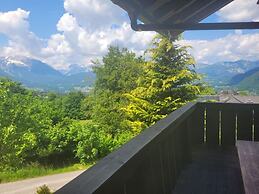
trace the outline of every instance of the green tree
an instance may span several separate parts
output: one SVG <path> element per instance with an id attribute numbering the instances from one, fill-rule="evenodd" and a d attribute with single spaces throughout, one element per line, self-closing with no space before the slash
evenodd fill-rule
<path id="1" fill-rule="evenodd" d="M 71 92 L 64 96 L 63 104 L 64 108 L 64 116 L 69 118 L 72 119 L 81 120 L 85 119 L 85 115 L 82 109 L 82 102 L 85 97 L 85 95 L 81 92 Z"/>
<path id="2" fill-rule="evenodd" d="M 94 89 L 87 99 L 88 107 L 91 115 L 91 119 L 105 128 L 107 133 L 112 135 L 114 137 L 119 133 L 126 130 L 130 130 L 129 126 L 125 123 L 126 117 L 125 113 L 122 109 L 125 105 L 127 103 L 127 99 L 122 95 L 134 89 L 137 85 L 136 80 L 143 72 L 142 64 L 144 60 L 126 49 L 120 49 L 117 47 L 110 47 L 108 52 L 106 56 L 104 56 L 102 62 L 97 62 L 94 70 L 96 74 L 96 83 Z"/>
<path id="3" fill-rule="evenodd" d="M 100 90 L 108 90 L 112 92 L 118 92 L 122 93 L 125 92 L 130 91 L 135 88 L 136 88 L 137 84 L 136 83 L 136 79 L 143 73 L 142 64 L 144 60 L 142 57 L 137 57 L 135 53 L 129 51 L 128 49 L 124 48 L 120 49 L 119 47 L 110 46 L 107 55 L 103 57 L 102 62 L 97 61 L 95 64 L 94 71 L 96 75 L 95 91 Z"/>
<path id="4" fill-rule="evenodd" d="M 194 58 L 187 52 L 187 47 L 178 45 L 172 42 L 164 36 L 158 35 L 152 41 L 151 48 L 146 51 L 150 59 L 144 64 L 144 76 L 140 76 L 137 81 L 137 87 L 125 95 L 130 101 L 129 105 L 124 110 L 128 115 L 128 122 L 131 126 L 136 127 L 142 126 L 145 127 L 155 123 L 186 103 L 193 100 L 207 88 L 200 80 L 201 79 L 200 75 L 195 72 L 194 67 Z"/>
<path id="5" fill-rule="evenodd" d="M 19 84 L 6 79 L 1 79 L 0 82 L 0 150 L 1 154 L 0 163 L 0 167 L 3 168 L 7 166 L 12 167 L 16 167 L 21 165 L 27 160 L 34 158 L 38 154 L 39 148 L 43 145 L 42 141 L 46 130 L 48 130 L 51 124 L 51 121 L 48 117 L 48 110 L 42 101 L 32 92 L 25 89 Z"/>

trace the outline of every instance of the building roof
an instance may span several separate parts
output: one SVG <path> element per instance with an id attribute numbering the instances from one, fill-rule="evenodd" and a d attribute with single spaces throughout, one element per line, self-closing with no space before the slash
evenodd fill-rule
<path id="1" fill-rule="evenodd" d="M 185 30 L 190 28 L 198 30 L 203 28 L 203 30 L 212 28 L 213 29 L 229 29 L 233 27 L 237 29 L 252 28 L 259 28 L 259 24 L 250 24 L 250 27 L 246 26 L 240 22 L 238 26 L 232 25 L 234 26 L 223 24 L 217 25 L 213 24 L 204 26 L 199 24 L 198 23 L 210 15 L 214 13 L 228 4 L 234 0 L 111 0 L 122 8 L 127 11 L 131 19 L 132 24 L 132 28 L 136 30 L 153 30 L 158 31 L 164 33 L 168 33 L 173 36 L 176 36 Z M 138 20 L 144 23 L 141 28 L 137 28 L 136 25 Z"/>

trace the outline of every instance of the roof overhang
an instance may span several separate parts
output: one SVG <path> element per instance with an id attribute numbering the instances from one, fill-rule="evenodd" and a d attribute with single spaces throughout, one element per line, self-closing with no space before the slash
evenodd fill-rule
<path id="1" fill-rule="evenodd" d="M 164 34 L 168 34 L 168 33 L 172 36 L 176 36 L 186 30 L 215 30 L 238 29 L 259 29 L 259 22 L 243 22 L 221 23 L 198 23 L 201 21 L 233 1 L 234 0 L 111 0 L 116 4 L 128 12 L 128 14 L 131 20 L 131 25 L 134 30 L 139 31 L 156 31 L 160 32 Z M 141 23 L 137 22 L 141 20 Z"/>

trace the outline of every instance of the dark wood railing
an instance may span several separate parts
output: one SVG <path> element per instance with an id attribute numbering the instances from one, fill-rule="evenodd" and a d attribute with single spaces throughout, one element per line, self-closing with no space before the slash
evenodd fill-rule
<path id="1" fill-rule="evenodd" d="M 204 135 L 206 143 L 211 146 L 216 146 L 220 145 L 224 146 L 235 145 L 236 140 L 259 141 L 259 104 L 251 104 L 229 103 L 200 103 L 199 106 L 205 113 L 205 133 Z"/>
<path id="2" fill-rule="evenodd" d="M 187 163 L 191 161 L 191 152 L 194 147 L 203 144 L 213 147 L 219 147 L 234 146 L 237 139 L 248 140 L 259 140 L 259 105 L 251 104 L 235 104 L 213 103 L 205 103 L 198 102 L 194 103 L 190 103 L 172 113 L 167 117 L 146 130 L 116 151 L 110 154 L 99 162 L 56 192 L 62 194 L 70 193 L 77 194 L 85 193 L 106 194 L 136 194 L 140 193 L 157 194 L 169 194 L 174 187 L 178 177 Z"/>

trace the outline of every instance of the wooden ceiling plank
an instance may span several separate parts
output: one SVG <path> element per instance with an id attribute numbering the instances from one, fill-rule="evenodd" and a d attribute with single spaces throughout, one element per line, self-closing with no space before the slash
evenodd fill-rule
<path id="1" fill-rule="evenodd" d="M 204 6 L 197 10 L 193 12 L 183 19 L 182 22 L 186 22 L 187 21 L 195 15 L 201 13 L 201 11 L 205 10 L 206 9 L 211 5 L 217 1 L 219 0 L 211 0 L 209 3 L 204 5 Z"/>
<path id="2" fill-rule="evenodd" d="M 199 14 L 194 16 L 193 15 L 191 19 L 190 17 L 188 21 L 186 19 L 184 22 L 196 23 L 199 22 L 207 17 L 213 13 L 217 11 L 226 5 L 233 1 L 234 0 L 225 0 L 225 1 L 222 5 L 222 0 L 217 0 L 219 1 L 215 1 L 214 4 L 210 4 L 210 5 L 206 10 L 206 14 Z M 184 31 L 174 30 L 176 31 L 171 31 L 171 36 L 174 37 L 175 37 L 183 32 Z"/>
<path id="3" fill-rule="evenodd" d="M 153 12 L 158 9 L 165 4 L 171 1 L 172 0 L 156 0 L 156 2 L 151 5 L 151 6 L 147 8 L 147 11 L 152 12 Z"/>
<path id="4" fill-rule="evenodd" d="M 162 23 L 168 24 L 177 23 L 183 23 L 184 19 L 186 22 L 186 18 L 190 16 L 191 15 L 195 15 L 201 11 L 205 9 L 202 8 L 207 7 L 207 5 L 217 1 L 222 1 L 220 0 L 196 0 L 194 3 L 187 7 L 177 14 L 174 15 L 167 20 Z"/>
<path id="5" fill-rule="evenodd" d="M 164 15 L 159 18 L 158 21 L 162 23 L 170 18 L 175 15 L 181 12 L 188 7 L 197 1 L 198 0 L 192 0 L 190 1 L 186 4 L 182 6 L 182 7 L 178 9 L 173 9 L 172 7 L 171 11 L 168 12 Z"/>
<path id="6" fill-rule="evenodd" d="M 190 21 L 194 22 L 198 22 L 206 18 L 213 13 L 214 13 L 231 2 L 234 0 L 225 0 L 223 4 L 222 5 L 222 1 L 218 0 L 211 4 L 207 6 L 206 5 L 206 11 L 207 12 L 201 10 L 204 10 L 205 8 L 201 9 L 199 13 L 196 13 L 196 15 L 192 15 L 192 17 L 188 17 L 188 19 L 185 19 L 184 22 Z"/>

